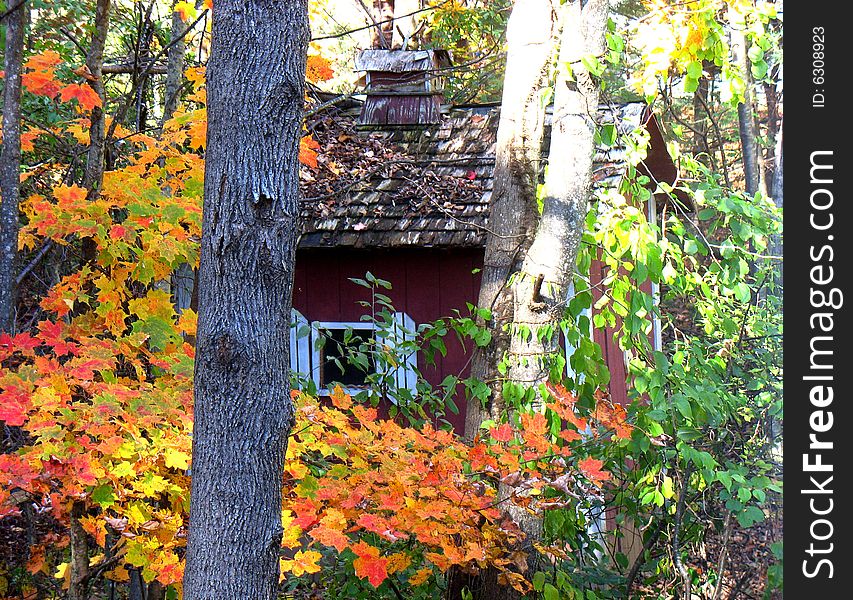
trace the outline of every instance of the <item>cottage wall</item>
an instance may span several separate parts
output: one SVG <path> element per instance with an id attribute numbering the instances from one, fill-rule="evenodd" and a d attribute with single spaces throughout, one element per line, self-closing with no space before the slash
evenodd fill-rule
<path id="1" fill-rule="evenodd" d="M 370 292 L 363 287 L 352 282 L 349 278 L 363 278 L 368 271 L 392 284 L 392 289 L 380 291 L 391 298 L 396 310 L 406 312 L 418 325 L 458 313 L 467 314 L 467 303 L 476 304 L 480 282 L 480 274 L 472 272 L 483 267 L 483 250 L 474 248 L 434 249 L 403 248 L 362 250 L 329 248 L 325 249 L 303 249 L 298 252 L 292 306 L 310 321 L 333 322 L 358 322 L 366 310 L 359 302 L 370 300 Z M 452 334 L 446 338 L 447 356 L 436 356 L 436 366 L 427 366 L 422 358 L 418 360 L 419 368 L 428 382 L 438 386 L 447 375 L 468 376 L 470 348 L 466 350 Z M 610 394 L 612 401 L 627 404 L 628 400 L 624 354 L 613 339 L 614 330 L 593 328 L 594 341 L 600 345 L 611 374 Z M 465 402 L 458 401 L 460 415 L 447 414 L 447 418 L 458 432 L 464 431 Z M 590 275 L 593 284 L 600 282 L 604 275 L 601 263 L 593 262 Z M 594 291 L 595 301 L 600 297 L 600 292 Z"/>
<path id="2" fill-rule="evenodd" d="M 483 251 L 478 249 L 392 249 L 387 250 L 319 249 L 298 251 L 292 306 L 311 321 L 355 322 L 367 311 L 358 301 L 370 301 L 370 295 L 367 289 L 352 282 L 348 278 L 363 278 L 367 271 L 392 283 L 392 290 L 380 290 L 392 299 L 395 309 L 406 313 L 419 325 L 454 313 L 455 309 L 466 315 L 466 303 L 476 303 L 480 282 L 479 274 L 472 274 L 473 270 L 482 266 Z M 447 356 L 436 356 L 436 367 L 429 367 L 420 359 L 418 365 L 426 380 L 436 386 L 449 374 L 467 375 L 469 355 L 454 336 L 447 336 Z M 460 415 L 448 414 L 447 418 L 460 433 L 464 428 L 465 405 L 460 405 Z"/>

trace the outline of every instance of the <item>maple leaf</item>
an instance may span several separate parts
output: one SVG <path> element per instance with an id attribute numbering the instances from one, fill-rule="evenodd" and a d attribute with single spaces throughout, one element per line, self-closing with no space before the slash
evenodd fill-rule
<path id="1" fill-rule="evenodd" d="M 363 579 L 367 578 L 373 587 L 378 587 L 387 577 L 388 559 L 379 557 L 379 549 L 372 546 L 362 541 L 360 541 L 350 549 L 358 556 L 353 562 L 355 573 L 359 578 Z"/>
<path id="2" fill-rule="evenodd" d="M 164 459 L 166 467 L 173 468 L 184 471 L 189 468 L 190 460 L 190 455 L 184 452 L 169 447 L 164 454 Z"/>
<path id="3" fill-rule="evenodd" d="M 609 472 L 602 470 L 603 465 L 603 461 L 592 457 L 588 457 L 579 461 L 578 462 L 578 467 L 581 471 L 592 483 L 598 487 L 601 487 L 602 482 L 610 479 L 611 475 Z"/>
<path id="4" fill-rule="evenodd" d="M 24 64 L 24 67 L 28 69 L 41 71 L 50 69 L 58 65 L 62 62 L 62 57 L 55 51 L 49 49 L 28 58 Z"/>
<path id="5" fill-rule="evenodd" d="M 492 438 L 500 442 L 508 442 L 513 439 L 514 435 L 513 428 L 507 423 L 505 423 L 500 426 L 496 428 L 491 428 L 490 431 Z"/>
<path id="6" fill-rule="evenodd" d="M 75 185 L 68 186 L 61 184 L 54 188 L 53 194 L 56 199 L 59 206 L 68 209 L 72 208 L 86 200 L 87 191 L 85 188 Z"/>
<path id="7" fill-rule="evenodd" d="M 62 89 L 60 95 L 60 101 L 67 102 L 72 99 L 76 99 L 80 106 L 84 109 L 90 111 L 96 107 L 101 107 L 102 103 L 101 99 L 91 86 L 84 84 L 70 84 Z"/>
<path id="8" fill-rule="evenodd" d="M 29 573 L 35 574 L 43 570 L 46 561 L 45 552 L 45 548 L 40 545 L 30 550 L 30 557 L 26 564 L 26 568 Z"/>
<path id="9" fill-rule="evenodd" d="M 318 142 L 309 134 L 301 138 L 299 144 L 299 154 L 298 156 L 299 162 L 307 166 L 315 169 L 318 168 L 318 163 L 317 159 L 318 155 L 316 151 L 320 147 Z"/>
<path id="10" fill-rule="evenodd" d="M 570 442 L 582 439 L 582 436 L 575 430 L 561 430 L 558 435 L 562 439 L 568 442 Z"/>
<path id="11" fill-rule="evenodd" d="M 606 398 L 601 398 L 596 404 L 593 417 L 606 427 L 614 430 L 619 438 L 625 439 L 629 439 L 634 428 L 627 422 L 627 414 L 625 409 L 622 405 L 614 404 Z"/>
<path id="12" fill-rule="evenodd" d="M 309 535 L 318 542 L 326 546 L 335 548 L 338 552 L 342 552 L 350 543 L 350 539 L 341 531 L 322 524 L 309 531 Z"/>
<path id="13" fill-rule="evenodd" d="M 366 530 L 374 533 L 392 541 L 398 539 L 396 535 L 392 532 L 391 527 L 387 520 L 374 514 L 368 513 L 364 513 L 359 518 L 356 523 Z"/>
<path id="14" fill-rule="evenodd" d="M 295 553 L 293 560 L 281 560 L 281 566 L 282 570 L 291 572 L 294 576 L 298 577 L 304 574 L 309 574 L 319 572 L 321 568 L 317 562 L 323 557 L 319 552 L 309 550 L 305 551 L 300 550 Z"/>
<path id="15" fill-rule="evenodd" d="M 27 131 L 22 133 L 20 139 L 22 152 L 31 152 L 35 150 L 34 144 L 34 140 L 41 136 L 44 131 L 35 129 L 31 129 Z"/>
<path id="16" fill-rule="evenodd" d="M 21 404 L 4 398 L 3 402 L 0 406 L 0 420 L 11 426 L 21 426 L 25 424 L 27 419 L 27 409 Z"/>
<path id="17" fill-rule="evenodd" d="M 431 577 L 433 573 L 432 569 L 427 567 L 428 568 L 422 568 L 415 572 L 409 579 L 409 583 L 413 586 L 420 586 L 425 582 Z"/>
<path id="18" fill-rule="evenodd" d="M 547 432 L 548 428 L 547 420 L 543 414 L 538 412 L 533 414 L 525 413 L 521 413 L 521 421 L 523 432 L 534 435 L 543 435 Z"/>
<path id="19" fill-rule="evenodd" d="M 22 84 L 27 91 L 40 96 L 53 97 L 60 91 L 60 84 L 52 72 L 35 71 L 22 74 Z"/>
<path id="20" fill-rule="evenodd" d="M 345 410 L 349 409 L 352 405 L 352 400 L 350 395 L 346 394 L 341 386 L 336 386 L 331 394 L 330 398 L 334 406 L 340 409 Z"/>

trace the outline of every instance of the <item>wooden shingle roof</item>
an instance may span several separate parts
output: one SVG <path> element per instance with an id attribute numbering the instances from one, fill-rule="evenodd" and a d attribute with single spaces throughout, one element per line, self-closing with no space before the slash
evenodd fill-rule
<path id="1" fill-rule="evenodd" d="M 331 115 L 313 129 L 322 151 L 317 169 L 302 168 L 302 248 L 337 247 L 369 248 L 394 247 L 484 247 L 495 158 L 495 146 L 500 109 L 496 105 L 450 108 L 440 124 L 412 130 L 356 132 L 354 116 L 346 114 Z M 594 158 L 594 177 L 597 188 L 618 186 L 625 170 L 626 149 L 618 144 L 610 146 L 599 145 Z M 599 124 L 613 123 L 622 134 L 629 132 L 650 118 L 642 102 L 601 108 Z M 646 163 L 658 180 L 674 181 L 676 170 L 666 151 L 656 122 L 652 119 L 648 127 L 652 136 L 652 148 Z M 549 144 L 550 114 L 546 119 L 546 139 L 543 146 L 546 152 Z"/>

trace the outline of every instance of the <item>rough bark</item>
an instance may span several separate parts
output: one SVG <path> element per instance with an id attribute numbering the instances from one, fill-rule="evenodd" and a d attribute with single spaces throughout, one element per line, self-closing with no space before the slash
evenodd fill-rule
<path id="1" fill-rule="evenodd" d="M 301 129 L 308 34 L 307 1 L 218 0 L 213 23 L 211 52 L 207 73 L 208 129 L 200 268 L 191 498 L 184 595 L 185 600 L 274 600 L 278 587 L 283 462 L 294 410 L 289 396 L 288 337 L 292 285 L 298 226 L 298 145 Z"/>
<path id="2" fill-rule="evenodd" d="M 89 197 L 95 197 L 99 192 L 102 183 L 105 166 L 105 116 L 103 108 L 95 106 L 91 112 L 90 119 L 90 144 L 87 154 L 86 168 L 84 174 L 83 186 L 89 190 Z M 109 27 L 111 0 L 98 0 L 96 6 L 94 29 L 86 60 L 86 64 L 93 77 L 88 83 L 104 103 L 105 99 L 102 68 L 105 44 Z"/>
<path id="3" fill-rule="evenodd" d="M 15 311 L 15 267 L 17 254 L 20 188 L 21 141 L 21 79 L 24 43 L 24 33 L 28 11 L 22 3 L 6 17 L 4 64 L 5 75 L 4 80 L 2 126 L 3 141 L 0 153 L 0 227 L 0 331 L 13 331 Z"/>
<path id="4" fill-rule="evenodd" d="M 489 230 L 487 237 L 478 306 L 492 310 L 492 320 L 486 324 L 492 335 L 492 344 L 476 353 L 472 362 L 472 376 L 488 383 L 492 394 L 488 406 L 484 408 L 475 399 L 467 403 L 465 435 L 469 441 L 475 437 L 483 420 L 500 416 L 504 409 L 497 365 L 510 345 L 505 327 L 512 319 L 512 303 L 508 283 L 511 274 L 519 270 L 536 225 L 536 188 L 539 178 L 545 116 L 542 94 L 548 83 L 548 72 L 553 52 L 556 31 L 553 4 L 548 0 L 516 0 L 507 26 L 507 60 L 497 140 L 494 186 L 490 203 Z"/>

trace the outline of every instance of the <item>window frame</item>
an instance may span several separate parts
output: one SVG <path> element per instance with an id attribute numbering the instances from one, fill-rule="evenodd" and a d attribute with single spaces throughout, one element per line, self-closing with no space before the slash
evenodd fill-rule
<path id="1" fill-rule="evenodd" d="M 375 332 L 379 329 L 374 321 L 310 321 L 296 309 L 291 310 L 290 342 L 290 362 L 289 367 L 292 373 L 297 373 L 313 382 L 320 396 L 331 396 L 332 390 L 321 386 L 322 350 L 316 347 L 316 342 L 321 334 L 321 330 L 343 330 L 350 328 L 356 331 L 364 331 Z M 399 311 L 393 314 L 393 325 L 387 335 L 381 337 L 381 342 L 392 347 L 411 339 L 417 334 L 417 326 L 414 320 L 406 313 Z M 414 396 L 418 380 L 417 365 L 417 352 L 411 352 L 405 356 L 392 374 L 398 389 L 408 389 Z M 369 386 L 346 386 L 341 389 L 350 396 L 366 390 Z M 306 326 L 310 328 L 310 333 L 300 338 L 298 334 L 299 330 Z M 391 401 L 396 402 L 392 396 Z"/>

